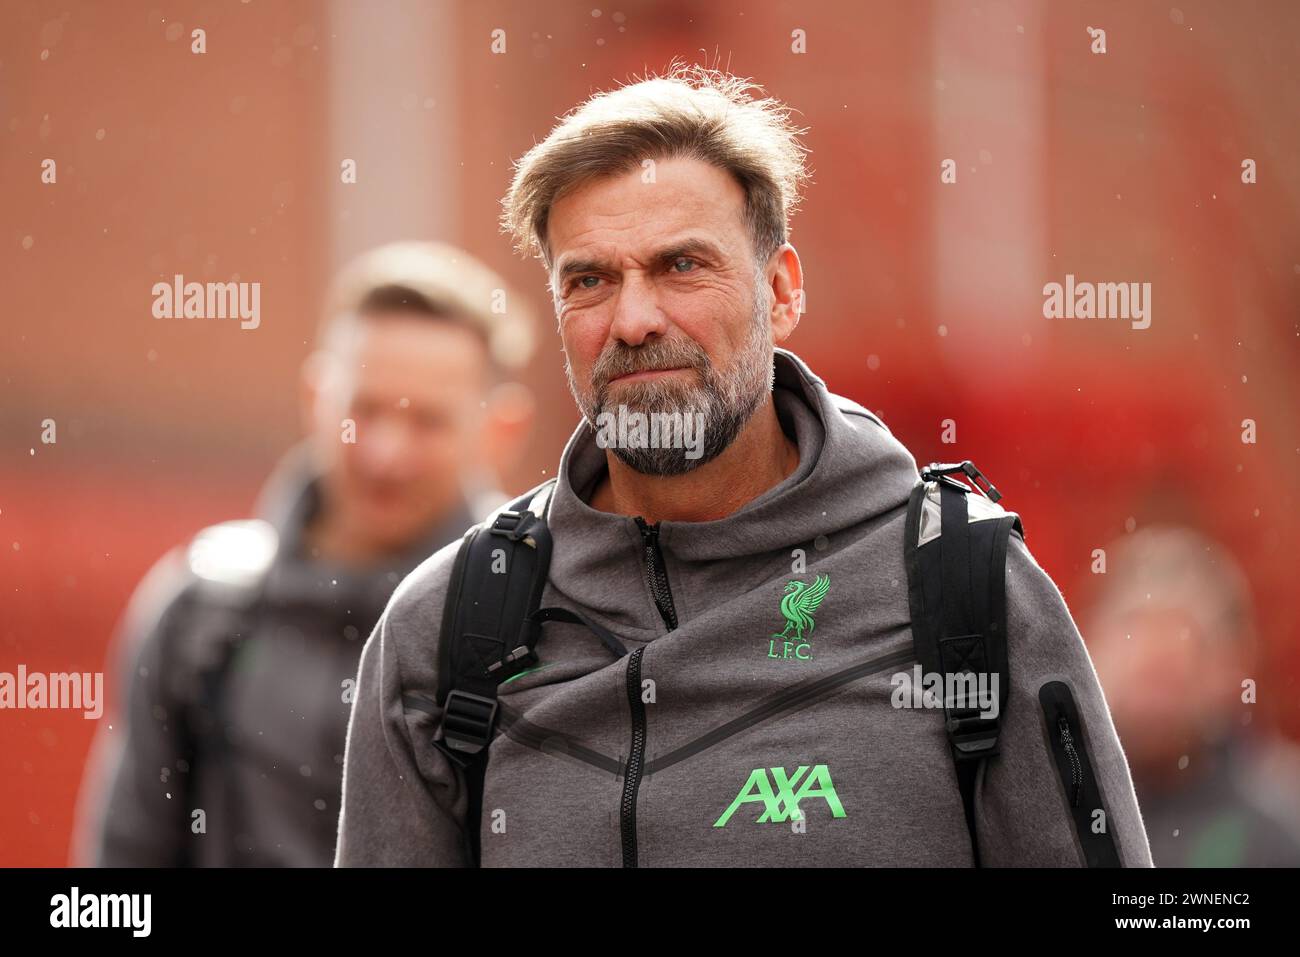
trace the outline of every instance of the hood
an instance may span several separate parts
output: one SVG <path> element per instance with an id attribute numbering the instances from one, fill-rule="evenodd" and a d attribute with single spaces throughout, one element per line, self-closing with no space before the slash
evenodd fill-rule
<path id="1" fill-rule="evenodd" d="M 773 397 L 781 425 L 798 446 L 799 463 L 793 474 L 725 519 L 705 522 L 662 521 L 659 536 L 672 592 L 683 623 L 743 589 L 756 586 L 789 569 L 793 549 L 802 548 L 808 555 L 828 547 L 836 536 L 906 508 L 908 495 L 919 477 L 915 460 L 878 417 L 853 401 L 833 394 L 799 357 L 785 349 L 775 349 Z M 566 446 L 549 510 L 554 545 L 549 582 L 560 598 L 582 608 L 618 635 L 648 641 L 665 630 L 646 585 L 641 535 L 634 518 L 594 510 L 585 502 L 607 468 L 605 451 L 598 447 L 593 429 L 581 422 Z"/>

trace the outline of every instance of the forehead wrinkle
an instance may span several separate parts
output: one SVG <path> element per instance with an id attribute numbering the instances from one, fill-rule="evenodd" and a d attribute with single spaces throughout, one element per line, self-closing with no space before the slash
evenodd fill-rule
<path id="1" fill-rule="evenodd" d="M 646 193 L 647 184 L 633 180 L 640 175 L 636 169 L 598 179 L 556 198 L 550 210 L 547 231 L 553 233 L 558 217 L 572 218 L 574 204 L 585 208 L 583 215 L 588 224 L 567 237 L 565 245 L 571 248 L 593 233 L 624 234 L 631 232 L 637 239 L 651 229 L 659 235 L 698 228 L 701 223 L 731 221 L 747 238 L 749 231 L 746 219 L 746 196 L 743 188 L 733 175 L 713 164 L 693 157 L 672 157 L 661 161 L 653 194 Z M 557 266 L 564 260 L 552 242 L 552 262 Z M 722 236 L 715 243 L 724 252 L 734 254 Z M 646 195 L 654 197 L 647 203 Z"/>

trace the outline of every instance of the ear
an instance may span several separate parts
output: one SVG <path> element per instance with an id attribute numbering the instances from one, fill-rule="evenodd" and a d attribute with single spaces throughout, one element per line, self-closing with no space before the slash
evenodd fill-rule
<path id="1" fill-rule="evenodd" d="M 779 343 L 787 339 L 798 325 L 800 317 L 806 306 L 804 296 L 802 267 L 796 250 L 790 243 L 785 243 L 773 253 L 766 270 L 773 296 L 770 319 L 774 343 Z"/>
<path id="2" fill-rule="evenodd" d="M 535 419 L 536 405 L 532 392 L 525 386 L 516 382 L 504 382 L 493 387 L 487 396 L 482 450 L 487 465 L 499 479 L 502 487 L 507 486 L 507 475 L 519 464 Z"/>

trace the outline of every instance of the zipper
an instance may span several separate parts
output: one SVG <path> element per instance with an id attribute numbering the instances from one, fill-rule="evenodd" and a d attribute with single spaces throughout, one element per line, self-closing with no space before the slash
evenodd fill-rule
<path id="1" fill-rule="evenodd" d="M 650 592 L 661 617 L 669 631 L 675 630 L 679 625 L 671 593 L 662 552 L 659 543 L 659 523 L 649 524 L 638 515 L 635 520 L 642 536 L 642 540 L 647 582 Z"/>
<path id="2" fill-rule="evenodd" d="M 624 784 L 620 812 L 623 866 L 637 868 L 636 806 L 639 787 L 644 769 L 646 733 L 646 713 L 640 690 L 642 657 L 645 650 L 644 646 L 633 651 L 629 657 L 626 681 L 626 688 L 631 709 L 632 740 L 624 778 Z"/>
<path id="3" fill-rule="evenodd" d="M 1082 720 L 1069 685 L 1059 681 L 1050 681 L 1041 686 L 1038 695 L 1047 725 L 1049 747 L 1062 785 L 1068 812 L 1072 821 L 1087 867 L 1120 867 L 1121 863 L 1112 833 L 1113 824 L 1106 809 L 1087 749 Z M 1099 833 L 1094 828 L 1098 820 L 1104 821 L 1105 829 Z M 1104 817 L 1095 817 L 1099 810 Z"/>
<path id="4" fill-rule="evenodd" d="M 769 697 L 747 712 L 647 764 L 645 771 L 649 774 L 656 774 L 670 766 L 693 757 L 713 746 L 764 721 L 808 707 L 847 684 L 867 675 L 873 675 L 892 667 L 896 668 L 914 662 L 914 651 L 910 646 L 885 655 L 876 655 L 829 675 L 806 680 Z"/>
<path id="5" fill-rule="evenodd" d="M 1082 783 L 1082 769 L 1068 721 L 1063 714 L 1058 717 L 1057 725 L 1060 742 L 1065 751 L 1070 763 L 1071 775 L 1071 807 L 1078 807 Z"/>
<path id="6" fill-rule="evenodd" d="M 620 809 L 623 867 L 637 868 L 638 851 L 636 827 L 636 808 L 639 789 L 645 766 L 646 714 L 641 694 L 641 669 L 644 646 L 633 651 L 629 657 L 626 681 L 626 687 L 631 713 L 632 734 L 630 751 L 624 777 L 624 786 Z M 647 584 L 657 609 L 667 629 L 671 632 L 679 626 L 667 576 L 664 559 L 659 543 L 659 524 L 649 524 L 638 515 L 635 520 L 641 533 Z"/>
<path id="7" fill-rule="evenodd" d="M 862 677 L 912 663 L 914 659 L 911 646 L 885 655 L 874 655 L 830 675 L 807 680 L 763 699 L 752 709 L 653 761 L 643 761 L 642 778 L 653 775 L 675 764 L 692 758 L 719 743 L 773 718 L 811 706 L 838 689 Z M 581 744 L 578 740 L 553 729 L 534 724 L 502 700 L 500 712 L 500 729 L 517 743 L 548 755 L 563 755 L 621 777 L 628 767 L 623 758 L 604 755 Z M 409 694 L 403 696 L 404 706 L 432 714 L 441 714 L 434 706 Z"/>

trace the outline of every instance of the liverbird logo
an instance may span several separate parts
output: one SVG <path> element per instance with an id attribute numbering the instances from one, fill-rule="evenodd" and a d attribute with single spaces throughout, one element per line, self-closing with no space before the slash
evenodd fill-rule
<path id="1" fill-rule="evenodd" d="M 805 638 L 805 629 L 810 636 L 815 627 L 814 615 L 829 590 L 830 580 L 829 575 L 818 575 L 811 585 L 797 580 L 788 581 L 779 607 L 786 621 L 784 631 L 771 635 L 768 654 L 770 658 L 807 660 L 811 658 L 810 644 Z M 777 641 L 783 642 L 778 649 Z"/>

